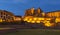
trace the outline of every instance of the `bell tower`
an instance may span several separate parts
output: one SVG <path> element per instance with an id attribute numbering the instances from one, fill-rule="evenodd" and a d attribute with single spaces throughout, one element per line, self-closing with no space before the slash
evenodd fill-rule
<path id="1" fill-rule="evenodd" d="M 34 8 L 31 8 L 31 14 L 34 14 Z"/>
<path id="2" fill-rule="evenodd" d="M 38 15 L 39 14 L 43 12 L 42 11 L 39 7 L 37 10 Z"/>
<path id="3" fill-rule="evenodd" d="M 38 17 L 41 17 L 42 16 L 42 12 L 43 12 L 39 7 L 36 12 L 38 13 L 36 13 Z"/>

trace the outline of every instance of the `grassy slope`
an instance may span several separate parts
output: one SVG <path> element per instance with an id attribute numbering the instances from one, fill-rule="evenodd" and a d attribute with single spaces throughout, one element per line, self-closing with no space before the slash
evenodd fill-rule
<path id="1" fill-rule="evenodd" d="M 60 30 L 56 30 L 50 29 L 22 29 L 18 30 L 15 30 L 17 31 L 5 33 L 5 35 L 60 35 Z"/>

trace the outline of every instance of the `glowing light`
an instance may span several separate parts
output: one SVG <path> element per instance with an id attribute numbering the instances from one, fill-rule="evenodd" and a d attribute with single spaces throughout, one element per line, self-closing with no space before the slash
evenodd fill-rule
<path id="1" fill-rule="evenodd" d="M 24 21 L 27 21 L 29 19 L 25 18 Z"/>
<path id="2" fill-rule="evenodd" d="M 45 26 L 49 27 L 53 24 L 50 23 L 45 23 Z"/>
<path id="3" fill-rule="evenodd" d="M 51 18 L 45 18 L 45 20 L 51 20 Z"/>
<path id="4" fill-rule="evenodd" d="M 30 22 L 32 19 L 33 18 L 29 18 Z"/>
<path id="5" fill-rule="evenodd" d="M 46 20 L 42 23 L 48 23 L 50 22 Z"/>
<path id="6" fill-rule="evenodd" d="M 45 16 L 45 13 L 42 13 L 43 16 Z"/>
<path id="7" fill-rule="evenodd" d="M 16 18 L 18 19 L 14 19 L 18 21 L 22 19 L 20 18 Z"/>
<path id="8" fill-rule="evenodd" d="M 44 24 L 46 25 L 44 26 L 51 27 L 53 24 L 48 21 L 47 20 Z"/>
<path id="9" fill-rule="evenodd" d="M 33 20 L 37 20 L 37 18 L 33 18 Z"/>
<path id="10" fill-rule="evenodd" d="M 32 20 L 32 18 L 28 18 L 30 19 L 26 21 L 28 22 L 31 22 Z"/>
<path id="11" fill-rule="evenodd" d="M 40 23 L 40 21 L 36 21 L 36 23 Z"/>
<path id="12" fill-rule="evenodd" d="M 60 22 L 60 18 L 56 18 L 55 22 L 58 23 L 56 22 Z"/>
<path id="13" fill-rule="evenodd" d="M 38 18 L 38 20 L 44 20 L 44 18 Z"/>
<path id="14" fill-rule="evenodd" d="M 3 22 L 1 18 L 0 21 L 1 22 Z"/>
<path id="15" fill-rule="evenodd" d="M 35 23 L 35 21 L 31 21 L 31 23 Z"/>
<path id="16" fill-rule="evenodd" d="M 27 22 L 32 22 L 28 20 Z"/>

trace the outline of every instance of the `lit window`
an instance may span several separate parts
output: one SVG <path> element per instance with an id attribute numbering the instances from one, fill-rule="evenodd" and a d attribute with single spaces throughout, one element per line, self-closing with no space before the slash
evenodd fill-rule
<path id="1" fill-rule="evenodd" d="M 45 26 L 50 27 L 54 24 L 52 23 L 51 23 L 48 21 L 47 20 L 44 24 Z"/>
<path id="2" fill-rule="evenodd" d="M 37 18 L 33 18 L 33 20 L 37 20 Z"/>
<path id="3" fill-rule="evenodd" d="M 49 23 L 45 23 L 45 26 L 50 27 L 52 25 Z"/>
<path id="4" fill-rule="evenodd" d="M 27 22 L 32 22 L 28 20 Z"/>
<path id="5" fill-rule="evenodd" d="M 31 23 L 35 23 L 35 21 L 31 21 Z"/>
<path id="6" fill-rule="evenodd" d="M 27 21 L 29 19 L 25 18 L 24 17 L 24 21 Z"/>
<path id="7" fill-rule="evenodd" d="M 36 23 L 40 23 L 40 21 L 36 21 Z"/>
<path id="8" fill-rule="evenodd" d="M 30 21 L 32 21 L 32 18 L 29 18 Z"/>
<path id="9" fill-rule="evenodd" d="M 0 23 L 1 22 L 4 20 L 0 19 Z"/>
<path id="10" fill-rule="evenodd" d="M 44 18 L 38 18 L 38 20 L 44 20 Z"/>

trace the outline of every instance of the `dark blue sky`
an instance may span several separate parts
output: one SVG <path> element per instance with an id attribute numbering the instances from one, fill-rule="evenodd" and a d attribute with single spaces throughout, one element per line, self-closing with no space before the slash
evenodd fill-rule
<path id="1" fill-rule="evenodd" d="M 36 8 L 40 7 L 44 12 L 54 11 L 59 10 L 60 10 L 60 0 L 0 0 L 0 9 L 2 10 L 6 10 L 11 12 L 15 14 L 16 15 L 24 15 L 25 10 L 33 7 Z"/>

